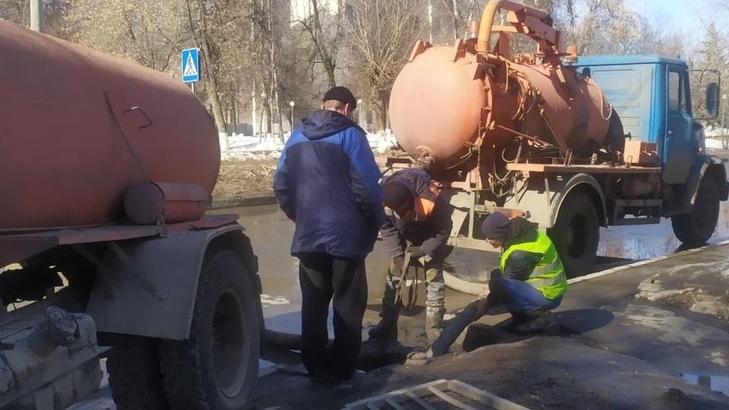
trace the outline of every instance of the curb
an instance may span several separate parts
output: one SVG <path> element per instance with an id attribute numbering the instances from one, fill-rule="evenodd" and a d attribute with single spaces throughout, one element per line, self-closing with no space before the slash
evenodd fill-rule
<path id="1" fill-rule="evenodd" d="M 270 205 L 278 203 L 272 191 L 265 193 L 257 193 L 243 196 L 223 197 L 214 197 L 208 209 L 214 210 L 219 209 L 265 205 Z"/>
<path id="2" fill-rule="evenodd" d="M 659 257 L 642 260 L 582 276 L 574 278 L 568 279 L 568 284 L 574 284 L 621 272 L 628 269 L 645 265 L 663 260 L 681 257 L 708 249 L 729 245 L 729 240 L 721 240 L 719 242 Z M 444 270 L 444 278 L 446 286 L 459 292 L 474 295 L 480 295 L 483 290 L 487 288 L 487 284 L 483 283 L 466 281 L 456 277 Z"/>

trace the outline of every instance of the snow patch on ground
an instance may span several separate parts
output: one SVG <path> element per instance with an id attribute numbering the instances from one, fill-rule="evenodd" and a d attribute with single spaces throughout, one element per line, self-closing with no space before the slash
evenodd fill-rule
<path id="1" fill-rule="evenodd" d="M 729 140 L 729 129 L 725 128 L 712 127 L 708 127 L 704 129 L 705 140 L 705 144 L 706 148 L 717 149 L 725 149 Z"/>
<path id="2" fill-rule="evenodd" d="M 657 338 L 665 343 L 672 343 L 683 344 L 691 346 L 701 346 L 702 343 L 709 340 L 713 341 L 729 343 L 729 334 L 716 328 L 704 325 L 681 317 L 668 310 L 648 306 L 636 305 L 631 305 L 623 312 L 616 313 L 636 324 L 653 330 L 657 336 Z"/>
<path id="3" fill-rule="evenodd" d="M 263 307 L 267 306 L 278 305 L 287 305 L 291 303 L 290 300 L 285 297 L 281 296 L 272 296 L 268 294 L 261 294 L 261 303 Z"/>
<path id="4" fill-rule="evenodd" d="M 708 138 L 705 141 L 706 148 L 717 149 L 722 149 L 725 147 L 722 145 L 727 143 L 723 143 L 720 139 Z M 725 138 L 729 138 L 729 135 L 728 137 Z"/>
<path id="5" fill-rule="evenodd" d="M 249 159 L 266 160 L 279 158 L 280 154 L 284 147 L 285 141 L 289 138 L 289 134 L 284 135 L 283 139 L 277 136 L 270 135 L 252 136 L 248 136 L 241 134 L 227 136 L 227 145 L 225 137 L 221 135 L 221 156 L 223 160 L 239 159 L 244 160 Z M 368 133 L 367 138 L 369 145 L 376 154 L 384 154 L 390 149 L 396 147 L 397 141 L 389 129 L 378 133 Z"/>

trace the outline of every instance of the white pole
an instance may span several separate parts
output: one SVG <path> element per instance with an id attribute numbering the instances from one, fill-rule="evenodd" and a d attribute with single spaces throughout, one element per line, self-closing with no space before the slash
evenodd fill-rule
<path id="1" fill-rule="evenodd" d="M 41 3 L 40 5 L 41 0 L 30 0 L 30 27 L 32 31 L 41 32 Z"/>

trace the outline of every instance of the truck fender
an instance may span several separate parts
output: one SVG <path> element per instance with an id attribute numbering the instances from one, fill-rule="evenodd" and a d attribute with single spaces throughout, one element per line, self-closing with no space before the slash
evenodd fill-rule
<path id="1" fill-rule="evenodd" d="M 109 251 L 102 259 L 104 270 L 98 273 L 90 295 L 87 311 L 95 320 L 98 332 L 177 340 L 188 339 L 201 270 L 208 249 L 224 246 L 240 254 L 258 296 L 261 292 L 257 261 L 241 226 L 234 224 L 213 229 L 189 231 L 160 238 L 124 241 L 116 243 L 128 257 L 126 263 Z"/>
<path id="2" fill-rule="evenodd" d="M 529 211 L 531 221 L 537 223 L 544 229 L 552 228 L 556 223 L 560 208 L 569 194 L 576 190 L 584 190 L 593 199 L 601 226 L 606 226 L 606 209 L 603 189 L 595 178 L 588 174 L 580 173 L 573 176 L 566 180 L 557 178 L 553 176 L 546 177 L 536 185 L 536 179 L 527 181 L 527 187 L 518 187 L 514 190 L 520 192 L 505 203 L 504 207 Z"/>
<path id="3" fill-rule="evenodd" d="M 602 187 L 594 177 L 588 174 L 580 173 L 570 178 L 556 193 L 556 195 L 552 202 L 550 217 L 547 227 L 550 228 L 556 224 L 560 209 L 565 200 L 571 192 L 578 190 L 584 190 L 592 200 L 595 206 L 601 226 L 607 226 L 607 217 L 605 197 Z"/>
<path id="4" fill-rule="evenodd" d="M 729 185 L 727 182 L 726 161 L 716 157 L 705 155 L 699 155 L 695 160 L 686 183 L 686 195 L 683 208 L 689 211 L 693 208 L 701 182 L 705 176 L 714 178 L 720 191 L 720 199 L 723 201 L 728 199 L 729 193 Z"/>

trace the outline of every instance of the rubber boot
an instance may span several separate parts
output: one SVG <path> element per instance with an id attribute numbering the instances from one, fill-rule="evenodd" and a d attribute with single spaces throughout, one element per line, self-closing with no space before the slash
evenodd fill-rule
<path id="1" fill-rule="evenodd" d="M 429 344 L 433 343 L 440 335 L 443 328 L 443 320 L 445 312 L 445 309 L 441 307 L 426 307 L 426 334 Z"/>
<path id="2" fill-rule="evenodd" d="M 558 327 L 558 322 L 556 318 L 549 309 L 538 308 L 526 313 L 528 320 L 524 323 L 518 326 L 517 329 L 519 333 L 528 334 L 541 332 Z"/>
<path id="3" fill-rule="evenodd" d="M 370 329 L 368 333 L 370 339 L 375 339 L 387 342 L 396 342 L 398 338 L 398 323 L 400 304 L 395 301 L 397 282 L 388 280 L 386 284 L 382 302 L 382 309 L 380 313 L 381 320 L 377 325 Z"/>

